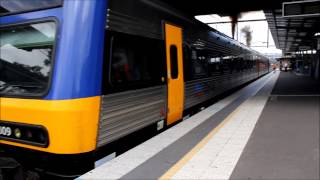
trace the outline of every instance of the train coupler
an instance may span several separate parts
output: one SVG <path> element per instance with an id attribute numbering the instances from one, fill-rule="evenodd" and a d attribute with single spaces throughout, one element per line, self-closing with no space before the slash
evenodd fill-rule
<path id="1" fill-rule="evenodd" d="M 9 179 L 16 180 L 23 180 L 23 169 L 22 167 L 15 159 L 11 158 L 4 157 L 0 157 L 0 180 L 5 180 Z"/>

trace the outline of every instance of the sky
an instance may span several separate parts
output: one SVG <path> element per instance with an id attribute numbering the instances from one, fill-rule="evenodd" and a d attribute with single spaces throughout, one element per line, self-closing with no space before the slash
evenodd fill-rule
<path id="1" fill-rule="evenodd" d="M 252 31 L 252 35 L 251 48 L 252 48 L 262 53 L 267 54 L 280 54 L 283 52 L 276 48 L 270 30 L 269 30 L 267 21 L 262 19 L 266 19 L 263 11 L 251 11 L 253 12 L 242 13 L 240 16 L 239 21 L 256 20 L 264 20 L 262 21 L 240 22 L 238 22 L 238 27 L 236 27 L 235 39 L 238 40 L 244 44 L 246 44 L 245 34 L 241 32 L 241 29 L 246 26 L 250 26 L 250 31 Z M 213 24 L 208 24 L 208 25 L 229 36 L 232 37 L 231 27 L 231 23 L 224 23 L 231 21 L 229 17 L 221 17 L 218 15 L 214 14 L 212 15 L 206 15 L 196 16 L 195 18 L 199 20 L 204 23 L 215 23 Z"/>

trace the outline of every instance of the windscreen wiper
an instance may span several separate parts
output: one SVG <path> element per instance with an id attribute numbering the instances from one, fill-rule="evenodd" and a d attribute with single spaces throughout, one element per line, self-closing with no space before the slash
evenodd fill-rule
<path id="1" fill-rule="evenodd" d="M 24 93 L 28 91 L 28 89 L 40 89 L 44 87 L 40 85 L 21 85 L 5 83 L 4 84 L 0 84 L 0 93 L 11 93 L 9 94 L 14 93 L 14 94 L 19 93 Z"/>

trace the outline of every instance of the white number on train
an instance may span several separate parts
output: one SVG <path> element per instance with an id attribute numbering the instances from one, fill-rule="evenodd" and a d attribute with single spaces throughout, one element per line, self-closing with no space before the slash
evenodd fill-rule
<path id="1" fill-rule="evenodd" d="M 10 127 L 0 126 L 0 135 L 9 136 L 11 136 L 12 132 L 11 128 Z"/>

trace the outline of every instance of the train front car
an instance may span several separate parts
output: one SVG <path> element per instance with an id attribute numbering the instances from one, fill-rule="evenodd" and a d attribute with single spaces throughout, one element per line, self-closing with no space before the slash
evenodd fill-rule
<path id="1" fill-rule="evenodd" d="M 107 1 L 101 0 L 80 1 L 58 0 L 0 0 L 0 31 L 1 35 L 0 48 L 0 144 L 0 153 L 6 153 L 6 158 L 10 157 L 15 159 L 26 168 L 38 169 L 52 175 L 70 176 L 79 175 L 94 166 L 90 163 L 86 166 L 79 162 L 92 161 L 90 152 L 95 151 L 99 116 L 101 89 L 104 29 L 106 20 Z"/>

